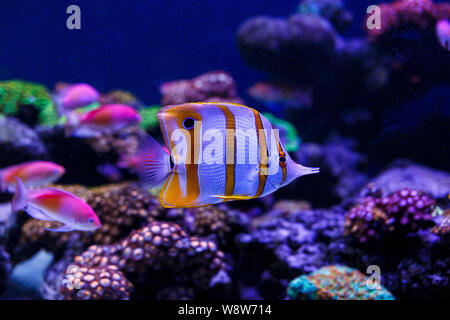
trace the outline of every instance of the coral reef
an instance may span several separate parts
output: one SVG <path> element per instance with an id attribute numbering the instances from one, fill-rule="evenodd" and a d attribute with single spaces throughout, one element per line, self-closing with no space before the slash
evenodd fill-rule
<path id="1" fill-rule="evenodd" d="M 295 12 L 286 17 L 251 17 L 240 25 L 236 39 L 240 55 L 249 66 L 265 72 L 264 80 L 255 73 L 239 79 L 241 85 L 256 83 L 245 92 L 250 106 L 270 112 L 264 114 L 280 133 L 280 140 L 295 161 L 310 167 L 320 167 L 320 174 L 307 176 L 266 197 L 197 208 L 163 208 L 158 201 L 159 187 L 147 191 L 136 183 L 136 164 L 142 161 L 138 143 L 147 132 L 160 141 L 161 135 L 157 114 L 163 106 L 200 101 L 221 101 L 243 103 L 235 79 L 224 70 L 211 71 L 194 77 L 162 83 L 160 87 L 161 105 L 143 103 L 131 92 L 120 90 L 105 91 L 97 101 L 74 112 L 84 112 L 105 104 L 120 103 L 132 106 L 143 118 L 139 126 L 90 138 L 66 137 L 64 130 L 66 115 L 56 115 L 52 97 L 43 85 L 15 80 L 0 82 L 0 168 L 17 163 L 37 159 L 50 160 L 65 167 L 67 174 L 54 187 L 71 192 L 86 201 L 98 215 L 103 225 L 95 231 L 52 232 L 45 229 L 61 226 L 59 222 L 35 220 L 23 212 L 11 213 L 11 194 L 0 194 L 0 292 L 13 268 L 43 252 L 49 258 L 40 290 L 41 298 L 74 300 L 131 299 L 392 299 L 450 299 L 450 258 L 449 254 L 450 186 L 447 140 L 449 110 L 447 100 L 450 63 L 448 47 L 450 5 L 429 0 L 398 0 L 381 4 L 381 29 L 371 29 L 359 26 L 361 37 L 352 39 L 352 13 L 344 6 L 344 0 L 301 0 Z M 372 266 L 380 267 L 381 288 L 372 288 L 367 281 Z M 70 84 L 57 82 L 52 93 L 57 95 Z M 102 84 L 101 80 L 85 79 Z"/>
<path id="2" fill-rule="evenodd" d="M 94 232 L 93 237 L 94 243 L 101 244 L 111 244 L 116 242 L 121 239 L 122 235 L 127 234 L 157 217 L 162 215 L 160 206 L 158 200 L 149 193 L 141 189 L 139 186 L 125 183 L 116 185 L 105 186 L 92 189 L 90 194 L 87 198 L 87 202 L 97 214 L 102 222 L 102 227 Z"/>
<path id="3" fill-rule="evenodd" d="M 34 130 L 30 128 L 16 119 L 11 117 L 0 118 L 0 168 L 15 164 L 32 160 L 42 159 L 46 159 L 46 147 Z"/>
<path id="4" fill-rule="evenodd" d="M 303 275 L 293 280 L 289 283 L 288 294 L 291 299 L 331 300 L 394 300 L 393 295 L 383 287 L 379 288 L 369 286 L 367 283 L 367 278 L 358 270 L 344 266 L 333 265 L 322 268 L 307 275 Z"/>
<path id="5" fill-rule="evenodd" d="M 224 101 L 238 103 L 242 104 L 244 102 L 238 97 L 235 82 L 229 74 L 223 71 L 212 71 L 198 76 L 190 80 L 181 80 L 164 83 L 160 87 L 160 92 L 162 96 L 161 104 L 163 105 L 180 104 L 188 102 L 213 101 Z"/>
<path id="6" fill-rule="evenodd" d="M 218 244 L 219 248 L 228 250 L 226 252 L 234 252 L 235 248 L 234 238 L 238 233 L 247 231 L 248 227 L 249 221 L 241 211 L 235 210 L 223 205 L 219 206 L 209 206 L 197 208 L 177 209 L 169 209 L 166 214 L 164 219 L 169 219 L 181 225 L 188 233 L 206 238 L 213 241 Z"/>
<path id="7" fill-rule="evenodd" d="M 65 137 L 64 126 L 59 125 L 52 127 L 41 127 L 37 130 L 40 138 L 44 143 L 47 148 L 48 154 L 48 158 L 66 168 L 70 168 L 60 182 L 71 184 L 75 183 L 89 186 L 105 184 L 111 182 L 111 178 L 109 174 L 100 170 L 103 165 L 110 165 L 113 170 L 119 171 L 120 176 L 124 180 L 130 177 L 123 172 L 120 172 L 116 165 L 122 153 L 129 154 L 134 154 L 137 148 L 140 131 L 137 129 L 110 135 L 105 135 L 94 138 L 83 138 Z"/>
<path id="8" fill-rule="evenodd" d="M 67 269 L 66 276 L 62 282 L 61 290 L 66 300 L 128 300 L 132 289 L 132 284 L 128 281 L 120 270 L 115 265 L 101 266 L 89 268 L 72 265 Z"/>
<path id="9" fill-rule="evenodd" d="M 171 277 L 181 284 L 188 285 L 194 285 L 198 288 L 208 289 L 211 281 L 218 272 L 226 268 L 223 254 L 213 242 L 193 237 L 189 237 L 177 224 L 155 221 L 140 229 L 131 232 L 129 236 L 114 245 L 92 246 L 79 256 L 75 257 L 73 264 L 83 270 L 87 270 L 82 274 L 91 273 L 99 273 L 112 266 L 115 272 L 120 271 L 137 286 L 143 286 L 142 290 L 150 290 L 145 284 L 158 279 L 157 272 L 163 272 L 162 277 Z M 77 297 L 80 290 L 67 285 L 73 278 L 72 267 L 68 267 L 61 289 L 65 299 Z M 107 298 L 103 295 L 99 295 L 94 298 Z"/>
<path id="10" fill-rule="evenodd" d="M 360 229 L 350 237 L 344 233 L 349 229 L 349 213 L 342 207 L 334 207 L 330 209 L 306 209 L 305 204 L 286 201 L 275 202 L 272 210 L 259 217 L 252 219 L 253 229 L 237 236 L 236 241 L 239 249 L 237 255 L 235 267 L 241 281 L 241 295 L 252 293 L 252 297 L 271 299 L 284 298 L 289 281 L 300 275 L 307 274 L 332 264 L 341 264 L 364 271 L 371 265 L 378 265 L 382 271 L 381 283 L 398 299 L 424 298 L 433 296 L 448 297 L 449 293 L 448 286 L 449 275 L 447 271 L 449 265 L 448 254 L 448 234 L 432 233 L 431 227 L 433 223 L 430 219 L 430 204 L 435 201 L 425 194 L 398 190 L 385 198 L 384 206 L 389 214 L 382 212 L 382 220 L 374 215 L 371 221 L 363 220 L 359 226 L 370 226 L 378 232 L 375 221 L 381 221 L 380 225 L 386 229 L 387 235 L 383 234 L 382 240 L 370 245 L 368 241 L 362 243 L 353 240 L 361 236 L 368 237 L 370 228 Z M 414 209 L 421 215 L 419 220 L 411 219 L 411 215 L 406 208 Z M 409 200 L 411 202 L 405 207 L 400 207 L 400 202 Z M 370 199 L 374 202 L 382 203 L 382 196 L 376 202 L 374 193 Z M 383 224 L 389 218 L 394 217 L 390 224 Z M 410 270 L 408 261 L 414 261 Z"/>
<path id="11" fill-rule="evenodd" d="M 433 226 L 432 213 L 436 203 L 434 199 L 421 191 L 405 188 L 397 191 L 386 196 L 376 197 L 368 197 L 364 198 L 347 213 L 345 226 L 346 233 L 356 238 L 361 242 L 365 242 L 372 239 L 383 240 L 389 240 L 389 233 L 395 233 L 396 236 L 403 233 L 416 232 L 420 230 L 429 228 Z"/>
<path id="12" fill-rule="evenodd" d="M 120 240 L 124 234 L 127 234 L 151 220 L 162 215 L 159 204 L 153 196 L 135 185 L 127 183 L 123 183 L 88 189 L 78 186 L 57 186 L 62 189 L 73 193 L 84 199 L 94 210 L 102 222 L 102 226 L 93 233 L 75 231 L 64 233 L 56 233 L 44 229 L 61 226 L 59 222 L 29 219 L 23 224 L 19 243 L 14 250 L 14 257 L 16 261 L 21 261 L 30 257 L 42 248 L 53 253 L 56 259 L 62 258 L 66 250 L 76 248 L 80 251 L 94 243 L 101 244 L 111 244 Z"/>
<path id="13" fill-rule="evenodd" d="M 150 106 L 140 109 L 139 112 L 140 115 L 142 120 L 140 124 L 140 128 L 146 131 L 150 131 L 154 136 L 153 132 L 157 130 L 154 130 L 159 128 L 159 123 L 157 118 L 157 114 L 161 106 L 155 105 L 154 106 Z"/>
<path id="14" fill-rule="evenodd" d="M 322 145 L 315 143 L 303 143 L 300 149 L 296 154 L 298 161 L 306 165 L 321 168 L 320 176 L 317 177 L 306 186 L 298 186 L 296 192 L 302 194 L 307 195 L 309 200 L 313 202 L 313 204 L 318 203 L 322 205 L 331 205 L 339 202 L 352 196 L 360 190 L 367 181 L 368 177 L 364 170 L 367 165 L 367 159 L 365 155 L 356 151 L 356 143 L 350 139 L 347 139 L 336 136 L 332 136 Z"/>
<path id="15" fill-rule="evenodd" d="M 390 33 L 395 33 L 404 30 L 418 28 L 422 30 L 433 28 L 435 26 L 436 22 L 442 19 L 448 19 L 450 16 L 450 5 L 447 3 L 439 3 L 435 4 L 432 0 L 398 0 L 391 3 L 384 3 L 380 4 L 380 8 L 381 18 L 380 16 L 381 25 L 381 29 L 368 29 L 367 31 L 372 38 L 377 38 Z"/>
<path id="16" fill-rule="evenodd" d="M 17 80 L 6 81 L 0 82 L 0 113 L 8 115 L 13 115 L 28 125 L 33 126 L 37 124 L 52 124 L 56 123 L 57 117 L 53 107 L 53 102 L 51 97 L 46 88 L 39 84 Z"/>
<path id="17" fill-rule="evenodd" d="M 396 297 L 403 299 L 450 299 L 450 293 L 449 284 L 450 274 L 449 270 L 450 260 L 448 253 L 448 243 L 447 246 L 441 247 L 436 253 L 436 248 L 430 247 L 426 247 L 421 249 L 414 254 L 404 258 L 399 263 L 395 270 L 383 277 L 384 283 L 394 293 Z"/>
<path id="18" fill-rule="evenodd" d="M 338 31 L 342 31 L 353 21 L 353 16 L 351 12 L 345 8 L 342 0 L 304 0 L 298 5 L 297 10 L 298 14 L 313 15 L 320 16 L 331 22 Z"/>
<path id="19" fill-rule="evenodd" d="M 276 210 L 270 211 L 263 216 L 257 218 L 252 221 L 254 229 L 251 233 L 241 233 L 236 239 L 239 249 L 236 267 L 244 284 L 259 287 L 259 292 L 263 298 L 284 298 L 287 284 L 286 280 L 292 279 L 297 275 L 312 272 L 328 264 L 327 260 L 331 258 L 328 247 L 343 234 L 344 220 L 344 212 L 342 208 L 337 207 L 327 210 L 323 209 L 305 210 L 304 203 L 297 203 L 297 210 L 294 203 L 289 203 L 286 209 L 281 210 L 280 207 L 286 207 L 286 201 L 283 205 L 275 204 Z"/>
<path id="20" fill-rule="evenodd" d="M 310 84 L 316 82 L 317 77 L 333 64 L 337 40 L 335 30 L 329 22 L 321 17 L 310 15 L 293 15 L 287 19 L 263 17 L 257 17 L 244 22 L 238 32 L 237 41 L 242 55 L 249 65 L 267 70 L 267 71 L 285 75 L 300 76 Z M 298 59 L 305 56 L 309 59 Z M 314 51 L 314 55 L 307 53 Z"/>
<path id="21" fill-rule="evenodd" d="M 4 289 L 4 285 L 7 279 L 12 268 L 9 258 L 9 254 L 5 251 L 4 247 L 0 244 L 0 295 Z"/>
<path id="22" fill-rule="evenodd" d="M 449 82 L 448 73 L 440 72 L 450 68 L 449 51 L 442 47 L 438 40 L 435 29 L 436 19 L 449 19 L 448 4 L 434 4 L 430 1 L 412 0 L 397 1 L 392 4 L 381 5 L 381 21 L 394 21 L 392 28 L 377 30 L 368 30 L 369 35 L 364 38 L 347 38 L 339 34 L 335 27 L 335 19 L 345 21 L 339 16 L 344 10 L 341 1 L 305 0 L 300 3 L 298 13 L 285 18 L 275 18 L 263 16 L 251 18 L 243 22 L 237 34 L 237 42 L 241 55 L 249 66 L 265 71 L 270 81 L 284 82 L 299 89 L 312 87 L 312 108 L 297 110 L 287 110 L 286 116 L 296 127 L 304 140 L 326 141 L 331 131 L 358 139 L 361 152 L 368 153 L 380 169 L 393 159 L 384 159 L 384 155 L 406 155 L 428 165 L 445 168 L 446 151 L 439 147 L 445 142 L 441 134 L 448 119 L 443 107 L 432 113 L 411 114 L 409 118 L 421 124 L 413 127 L 403 124 L 402 131 L 386 125 L 385 119 L 396 115 L 399 109 L 410 110 L 408 102 L 424 93 L 434 85 Z M 414 151 L 423 147 L 438 151 L 435 157 L 422 156 Z M 430 103 L 438 108 L 441 103 L 437 100 Z M 392 18 L 386 17 L 392 13 Z M 431 141 L 433 146 L 428 147 Z"/>
<path id="23" fill-rule="evenodd" d="M 401 188 L 409 188 L 423 191 L 429 194 L 436 199 L 446 199 L 450 193 L 450 173 L 433 169 L 420 165 L 415 164 L 409 161 L 400 160 L 393 163 L 379 175 L 370 181 L 373 187 L 374 188 L 379 189 L 386 193 L 391 193 L 396 191 Z"/>
<path id="24" fill-rule="evenodd" d="M 124 104 L 129 105 L 135 107 L 139 107 L 141 103 L 138 100 L 131 92 L 120 90 L 114 90 L 105 94 L 101 94 L 98 101 L 101 105 L 112 104 Z"/>

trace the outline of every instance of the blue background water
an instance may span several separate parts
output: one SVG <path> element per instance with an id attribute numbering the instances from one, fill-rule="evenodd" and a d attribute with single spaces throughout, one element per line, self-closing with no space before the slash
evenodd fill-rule
<path id="1" fill-rule="evenodd" d="M 264 75 L 246 66 L 239 54 L 235 38 L 239 26 L 245 19 L 255 15 L 286 16 L 295 12 L 299 0 L 254 0 L 238 1 L 208 0 L 173 0 L 93 1 L 81 0 L 59 1 L 1 0 L 0 5 L 0 79 L 20 78 L 26 80 L 39 82 L 51 87 L 58 81 L 72 82 L 89 82 L 102 91 L 119 88 L 132 91 L 147 104 L 159 102 L 158 84 L 165 81 L 191 77 L 215 69 L 223 69 L 231 73 L 238 83 L 241 93 L 256 80 L 260 80 Z M 374 4 L 373 0 L 347 0 L 346 5 L 354 12 L 354 24 L 347 30 L 346 35 L 363 35 L 361 24 L 367 5 Z M 82 20 L 82 30 L 67 30 L 66 25 L 66 8 L 72 4 L 80 5 Z"/>

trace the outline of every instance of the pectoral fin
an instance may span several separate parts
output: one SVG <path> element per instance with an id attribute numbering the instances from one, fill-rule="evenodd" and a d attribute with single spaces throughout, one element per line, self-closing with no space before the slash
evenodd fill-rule
<path id="1" fill-rule="evenodd" d="M 56 232 L 67 232 L 75 230 L 73 227 L 66 225 L 63 226 L 58 228 L 45 228 L 45 230 Z"/>
<path id="2" fill-rule="evenodd" d="M 28 205 L 25 209 L 26 212 L 32 217 L 36 219 L 45 221 L 49 221 L 53 220 L 53 219 L 49 217 L 41 210 L 40 209 L 30 205 Z"/>

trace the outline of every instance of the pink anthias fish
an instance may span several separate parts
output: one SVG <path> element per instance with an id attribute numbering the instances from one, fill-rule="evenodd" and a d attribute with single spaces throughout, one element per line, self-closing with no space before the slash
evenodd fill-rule
<path id="1" fill-rule="evenodd" d="M 105 133 L 113 133 L 125 128 L 136 125 L 141 121 L 141 117 L 136 110 L 129 106 L 121 104 L 112 104 L 108 105 L 105 105 L 86 113 L 80 115 L 73 112 L 67 114 L 66 131 L 66 135 L 78 137 L 91 137 L 98 136 Z"/>
<path id="2" fill-rule="evenodd" d="M 32 187 L 45 185 L 53 182 L 59 179 L 65 172 L 65 168 L 55 163 L 46 161 L 31 161 L 0 169 L 0 191 L 5 192 L 14 192 L 16 185 L 16 177 L 20 178 L 26 186 Z"/>
<path id="3" fill-rule="evenodd" d="M 125 168 L 130 169 L 134 171 L 136 171 L 143 162 L 143 160 L 142 156 L 138 153 L 139 154 L 132 155 L 122 154 L 120 157 L 118 163 L 117 161 L 117 166 L 120 168 Z"/>
<path id="4" fill-rule="evenodd" d="M 449 20 L 443 19 L 436 24 L 436 33 L 439 41 L 442 46 L 448 50 L 450 50 L 450 24 Z"/>
<path id="5" fill-rule="evenodd" d="M 248 91 L 249 95 L 255 99 L 267 105 L 268 108 L 273 109 L 274 107 L 278 107 L 278 105 L 282 105 L 288 108 L 295 108 L 310 107 L 312 103 L 310 90 L 303 90 L 285 85 L 279 84 L 275 84 L 264 82 L 258 82 L 249 88 Z"/>
<path id="6" fill-rule="evenodd" d="M 46 230 L 57 232 L 67 232 L 75 230 L 84 231 L 92 231 L 101 227 L 101 222 L 91 207 L 84 201 L 72 194 L 62 190 L 50 188 L 40 190 L 28 191 L 20 178 L 16 178 L 17 182 L 16 187 L 16 192 L 12 201 L 12 211 L 16 212 L 24 210 L 32 217 L 39 220 L 50 221 L 55 221 L 65 224 L 61 227 L 57 228 L 46 228 Z"/>
<path id="7" fill-rule="evenodd" d="M 65 112 L 77 109 L 88 105 L 98 101 L 100 95 L 98 91 L 90 85 L 85 83 L 69 85 L 54 95 L 54 100 L 58 110 L 59 110 L 60 114 L 64 114 Z"/>
<path id="8" fill-rule="evenodd" d="M 144 150 L 140 150 L 134 154 L 121 154 L 119 159 L 117 163 L 117 167 L 123 169 L 127 169 L 131 171 L 132 172 L 138 172 L 142 167 L 144 163 L 145 157 L 145 152 Z M 168 149 L 164 147 L 162 148 L 167 152 L 165 153 L 170 153 Z"/>

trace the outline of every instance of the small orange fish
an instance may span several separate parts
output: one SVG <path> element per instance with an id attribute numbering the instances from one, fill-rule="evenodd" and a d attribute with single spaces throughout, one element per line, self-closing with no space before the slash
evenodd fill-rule
<path id="1" fill-rule="evenodd" d="M 306 90 L 302 90 L 297 88 L 291 87 L 287 85 L 263 82 L 259 82 L 248 88 L 248 93 L 250 96 L 264 104 L 265 106 L 274 111 L 280 107 L 295 108 L 307 108 L 311 106 L 312 102 L 312 94 L 310 89 Z"/>
<path id="2" fill-rule="evenodd" d="M 53 162 L 41 161 L 31 161 L 4 168 L 0 170 L 0 191 L 5 192 L 14 192 L 16 185 L 16 177 L 20 178 L 24 183 L 28 187 L 45 185 L 53 182 L 59 179 L 65 172 L 65 168 Z"/>
<path id="3" fill-rule="evenodd" d="M 84 201 L 72 194 L 62 190 L 50 188 L 32 191 L 28 191 L 20 178 L 16 178 L 16 191 L 12 203 L 12 211 L 17 212 L 23 210 L 35 219 L 47 221 L 58 221 L 65 225 L 61 227 L 52 229 L 48 228 L 49 231 L 62 232 L 67 232 L 75 230 L 86 231 L 92 231 L 101 227 L 101 222 L 91 207 Z"/>
<path id="4" fill-rule="evenodd" d="M 110 105 L 105 105 L 83 114 L 79 115 L 72 112 L 67 114 L 66 131 L 66 135 L 70 135 L 78 137 L 91 137 L 98 136 L 104 133 L 112 133 L 131 126 L 136 125 L 142 120 L 139 114 L 136 110 L 129 106 L 121 104 L 112 104 Z"/>

